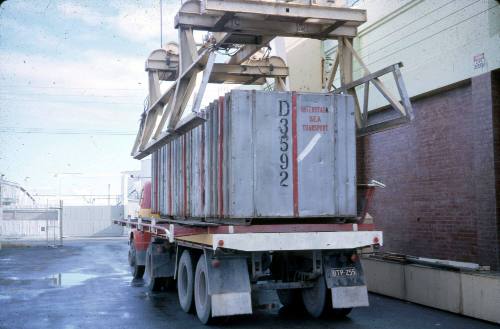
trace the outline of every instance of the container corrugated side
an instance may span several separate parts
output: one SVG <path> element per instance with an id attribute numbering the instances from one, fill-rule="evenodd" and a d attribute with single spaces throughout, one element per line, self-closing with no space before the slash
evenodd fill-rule
<path id="1" fill-rule="evenodd" d="M 353 99 L 349 96 L 312 93 L 271 92 L 235 90 L 210 104 L 205 110 L 206 122 L 174 139 L 155 153 L 161 154 L 160 161 L 153 161 L 153 175 L 161 176 L 160 192 L 159 210 L 162 215 L 179 217 L 214 218 L 249 218 L 304 217 L 352 217 L 356 215 L 356 191 L 355 128 Z"/>

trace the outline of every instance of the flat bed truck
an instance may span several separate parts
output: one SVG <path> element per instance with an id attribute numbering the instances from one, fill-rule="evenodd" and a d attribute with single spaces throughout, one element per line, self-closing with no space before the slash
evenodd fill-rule
<path id="1" fill-rule="evenodd" d="M 171 43 L 151 53 L 146 63 L 149 85 L 149 94 L 132 151 L 135 160 L 153 154 L 153 166 L 154 186 L 145 192 L 143 210 L 153 209 L 153 214 L 143 214 L 139 218 L 118 219 L 114 223 L 131 228 L 129 239 L 129 262 L 136 280 L 145 276 L 149 289 L 156 291 L 176 286 L 180 305 L 187 313 L 194 308 L 201 322 L 208 323 L 212 318 L 252 313 L 252 297 L 262 290 L 276 290 L 282 304 L 291 307 L 303 307 L 315 318 L 326 314 L 347 315 L 353 307 L 368 306 L 368 294 L 359 255 L 360 248 L 382 246 L 383 234 L 364 219 L 375 184 L 364 185 L 365 193 L 359 193 L 356 212 L 355 137 L 373 133 L 410 122 L 413 118 L 411 104 L 401 76 L 401 62 L 371 73 L 351 44 L 358 26 L 366 22 L 366 11 L 338 5 L 337 1 L 313 0 L 272 1 L 268 0 L 184 0 L 174 20 L 179 33 L 179 44 Z M 262 199 L 272 197 L 269 203 L 279 207 L 285 203 L 275 203 L 273 192 L 230 193 L 236 188 L 268 183 L 278 177 L 280 187 L 297 186 L 297 177 L 306 173 L 316 183 L 310 188 L 321 198 L 326 186 L 306 163 L 312 160 L 310 150 L 327 141 L 336 146 L 330 154 L 324 152 L 314 162 L 322 172 L 333 171 L 326 160 L 344 161 L 343 170 L 350 173 L 345 180 L 336 176 L 334 193 L 349 187 L 348 205 L 350 218 L 327 217 L 308 219 L 299 217 L 295 189 L 292 215 L 287 218 L 248 218 L 242 221 L 242 216 L 212 218 L 227 209 L 221 198 L 235 195 L 242 206 L 249 195 Z M 337 51 L 326 79 L 322 95 L 287 94 L 288 67 L 280 57 L 270 55 L 269 43 L 276 37 L 288 37 L 337 40 Z M 209 106 L 209 111 L 200 111 L 207 83 L 228 83 L 272 86 L 277 93 L 267 96 L 263 90 L 252 94 L 232 93 L 229 97 Z M 376 88 L 385 99 L 391 112 L 369 111 L 369 85 Z M 267 147 L 278 149 L 279 157 L 268 157 L 269 161 L 280 160 L 260 175 L 258 163 L 265 162 Z M 399 98 L 378 78 L 387 74 L 393 75 Z M 208 33 L 201 46 L 197 45 L 193 33 L 197 29 Z M 188 180 L 186 165 L 194 160 L 204 164 L 189 171 L 196 179 Z M 202 191 L 203 205 L 187 202 L 197 190 Z M 364 74 L 355 80 L 353 76 L 353 60 L 357 61 Z M 225 171 L 244 184 L 229 184 L 221 173 Z M 328 100 L 331 95 L 337 95 L 331 105 L 315 105 L 318 99 Z M 258 155 L 239 151 L 250 149 L 245 141 L 252 141 L 252 150 L 264 151 Z M 363 102 L 359 102 L 355 87 L 364 86 Z M 174 82 L 164 92 L 160 87 L 159 80 Z M 233 207 L 229 213 L 238 214 L 252 209 Z M 239 111 L 237 103 L 250 110 L 248 119 L 244 119 L 245 111 Z M 323 215 L 312 202 L 307 210 Z M 259 117 L 267 107 L 274 117 Z M 317 123 L 324 119 L 333 120 L 330 127 Z M 322 207 L 331 208 L 327 198 L 322 198 Z M 223 61 L 215 61 L 216 54 L 227 56 Z M 295 140 L 299 130 L 305 144 Z M 192 108 L 187 116 L 183 115 L 189 103 Z M 338 133 L 350 138 L 338 140 Z M 266 207 L 267 213 L 275 213 L 272 207 Z M 229 127 L 233 135 L 225 135 Z M 189 216 L 191 210 L 199 216 Z M 247 175 L 244 181 L 238 174 Z"/>
<path id="2" fill-rule="evenodd" d="M 252 295 L 261 290 L 276 290 L 281 304 L 290 307 L 304 307 L 314 318 L 329 314 L 346 316 L 353 307 L 368 306 L 368 295 L 359 253 L 360 248 L 381 246 L 383 242 L 382 232 L 376 230 L 372 223 L 341 223 L 235 225 L 201 222 L 197 220 L 176 220 L 151 217 L 115 220 L 116 224 L 130 227 L 128 260 L 135 280 L 145 277 L 147 287 L 152 291 L 160 291 L 176 286 L 180 305 L 184 311 L 189 312 L 194 308 L 201 322 L 207 323 L 214 317 L 252 313 Z M 141 207 L 150 207 L 147 200 Z"/>

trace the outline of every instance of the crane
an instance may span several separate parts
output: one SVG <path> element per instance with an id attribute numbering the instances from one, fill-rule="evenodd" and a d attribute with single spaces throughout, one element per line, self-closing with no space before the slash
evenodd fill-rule
<path id="1" fill-rule="evenodd" d="M 352 45 L 358 27 L 366 21 L 366 10 L 348 8 L 327 0 L 292 0 L 282 1 L 260 0 L 190 0 L 183 3 L 175 18 L 175 26 L 178 31 L 179 44 L 170 42 L 163 48 L 153 51 L 146 62 L 149 87 L 147 107 L 141 117 L 139 130 L 131 153 L 134 158 L 141 159 L 147 156 L 179 134 L 196 126 L 204 120 L 201 104 L 208 83 L 226 83 L 263 85 L 269 78 L 274 79 L 274 90 L 285 90 L 288 68 L 282 58 L 265 56 L 260 51 L 277 37 L 309 38 L 322 40 L 335 39 L 338 43 L 332 71 L 327 83 L 327 92 L 353 95 L 355 102 L 355 113 L 358 136 L 372 133 L 409 122 L 413 119 L 413 109 L 400 70 L 402 63 L 397 63 L 372 73 Z M 374 86 L 387 101 L 393 111 L 382 119 L 377 117 L 377 113 L 368 110 L 369 85 Z M 396 97 L 382 81 L 380 77 L 392 73 L 399 93 Z M 194 31 L 209 32 L 199 48 L 195 42 Z M 353 80 L 353 62 L 361 66 L 365 75 Z M 229 57 L 225 63 L 215 63 L 216 54 L 222 51 Z M 362 85 L 364 85 L 363 107 L 354 88 Z M 161 80 L 174 82 L 161 94 L 159 85 Z M 182 117 L 194 92 L 194 99 L 190 112 Z M 201 84 L 195 93 L 196 81 L 198 73 L 202 74 Z M 335 87 L 334 82 L 339 73 L 341 86 Z"/>

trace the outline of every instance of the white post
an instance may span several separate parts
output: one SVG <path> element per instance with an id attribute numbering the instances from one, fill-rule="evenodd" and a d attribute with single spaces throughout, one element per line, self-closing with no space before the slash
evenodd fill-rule
<path id="1" fill-rule="evenodd" d="M 3 208 L 1 202 L 0 204 L 0 250 L 2 249 L 2 245 L 1 241 L 2 237 L 2 233 L 3 217 Z M 0 203 L 1 201 L 1 192 L 0 194 Z"/>
<path id="2" fill-rule="evenodd" d="M 128 182 L 129 174 L 122 174 L 121 189 L 122 203 L 123 207 L 123 217 L 126 218 L 128 214 Z"/>
<path id="3" fill-rule="evenodd" d="M 47 247 L 49 247 L 49 217 L 47 213 L 45 213 L 46 221 L 45 231 L 46 233 L 46 239 Z M 49 207 L 47 205 L 47 211 Z"/>
<path id="4" fill-rule="evenodd" d="M 60 200 L 59 203 L 59 226 L 60 242 L 60 246 L 63 246 L 63 200 Z"/>
<path id="5" fill-rule="evenodd" d="M 0 251 L 2 248 L 1 239 L 2 233 L 2 229 L 3 215 L 2 198 L 2 180 L 3 176 L 4 175 L 0 176 Z"/>

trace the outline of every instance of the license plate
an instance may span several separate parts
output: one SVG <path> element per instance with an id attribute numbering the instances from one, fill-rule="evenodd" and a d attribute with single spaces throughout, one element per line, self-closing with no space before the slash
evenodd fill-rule
<path id="1" fill-rule="evenodd" d="M 357 275 L 357 273 L 356 268 L 352 267 L 348 267 L 350 268 L 337 268 L 332 269 L 332 276 L 335 277 L 352 277 Z"/>

